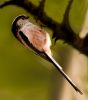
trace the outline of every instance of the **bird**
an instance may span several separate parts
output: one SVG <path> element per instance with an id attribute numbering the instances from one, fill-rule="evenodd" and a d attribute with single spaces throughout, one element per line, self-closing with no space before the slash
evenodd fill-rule
<path id="1" fill-rule="evenodd" d="M 62 75 L 70 84 L 76 91 L 76 92 L 80 92 L 78 93 L 83 94 L 82 92 L 73 82 L 64 71 L 63 69 L 57 62 L 53 57 L 50 47 L 51 47 L 51 40 L 48 32 L 47 32 L 43 29 L 37 25 L 29 21 L 29 16 L 22 14 L 24 15 L 19 15 L 15 18 L 14 19 L 12 23 L 12 27 L 11 29 L 13 34 L 17 39 L 18 40 L 27 48 L 30 49 L 32 49 L 33 52 L 39 56 L 45 59 L 54 65 L 57 69 Z"/>

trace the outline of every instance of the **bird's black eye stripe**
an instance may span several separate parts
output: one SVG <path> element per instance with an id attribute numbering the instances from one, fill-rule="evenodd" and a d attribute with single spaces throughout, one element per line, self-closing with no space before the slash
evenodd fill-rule
<path id="1" fill-rule="evenodd" d="M 19 34 L 26 44 L 27 43 L 29 42 L 27 37 L 23 34 L 24 33 L 20 31 Z"/>

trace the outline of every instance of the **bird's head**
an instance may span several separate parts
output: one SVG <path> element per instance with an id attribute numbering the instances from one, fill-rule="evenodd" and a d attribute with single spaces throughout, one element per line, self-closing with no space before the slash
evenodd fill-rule
<path id="1" fill-rule="evenodd" d="M 22 26 L 28 22 L 28 19 L 29 17 L 25 15 L 21 15 L 17 16 L 14 20 L 12 24 L 12 31 L 15 37 L 17 37 L 17 32 L 18 32 L 21 27 L 22 29 Z"/>

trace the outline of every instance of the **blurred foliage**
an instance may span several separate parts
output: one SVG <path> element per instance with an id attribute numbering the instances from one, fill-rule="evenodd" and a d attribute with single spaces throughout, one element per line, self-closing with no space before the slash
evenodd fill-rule
<path id="1" fill-rule="evenodd" d="M 20 14 L 26 14 L 30 16 L 30 21 L 35 23 L 33 16 L 32 16 L 27 12 L 23 9 L 13 5 L 11 6 L 5 7 L 2 9 L 0 9 L 0 100 L 31 100 L 29 99 L 36 100 L 49 100 L 49 97 L 52 85 L 53 84 L 52 79 L 52 75 L 54 72 L 55 71 L 50 71 L 50 69 L 52 65 L 42 59 L 31 52 L 25 48 L 16 40 L 11 31 L 11 27 L 13 19 Z M 74 30 L 74 31 L 79 32 L 81 29 L 83 20 L 87 5 L 86 0 L 74 0 L 71 11 L 70 16 L 70 21 L 71 25 Z M 45 10 L 47 14 L 57 21 L 60 22 L 62 21 L 65 10 L 69 0 L 46 0 Z M 52 47 L 52 51 L 54 51 L 56 56 L 58 57 L 55 57 L 60 59 L 58 52 L 59 52 L 58 48 L 62 47 L 61 49 L 63 49 L 68 46 L 66 45 L 64 45 L 64 47 L 62 42 L 57 42 L 56 46 Z M 39 5 L 39 0 L 29 0 L 31 1 L 35 4 Z M 6 0 L 0 0 L 0 2 L 4 2 Z M 51 66 L 48 68 L 44 67 L 46 66 Z"/>

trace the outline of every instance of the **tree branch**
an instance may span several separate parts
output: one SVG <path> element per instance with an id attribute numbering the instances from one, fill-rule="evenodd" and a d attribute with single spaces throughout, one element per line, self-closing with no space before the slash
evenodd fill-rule
<path id="1" fill-rule="evenodd" d="M 2 8 L 9 5 L 13 4 L 13 1 L 5 1 L 5 2 L 0 4 L 0 8 Z"/>
<path id="2" fill-rule="evenodd" d="M 69 16 L 70 10 L 73 0 L 70 0 L 65 12 L 63 20 L 61 24 L 57 22 L 47 15 L 44 10 L 45 2 L 45 0 L 41 0 L 40 4 L 38 5 L 40 6 L 37 6 L 32 3 L 28 0 L 12 0 L 5 2 L 2 4 L 0 4 L 0 8 L 7 7 L 5 6 L 11 5 L 15 5 L 24 9 L 30 13 L 34 16 L 38 18 L 38 20 L 42 21 L 40 22 L 44 24 L 53 31 L 53 39 L 54 37 L 56 41 L 57 40 L 60 39 L 69 44 L 79 51 L 87 56 L 88 56 L 88 43 L 87 45 L 88 41 L 88 33 L 84 39 L 83 37 L 83 39 L 78 36 L 72 29 L 69 22 Z"/>
<path id="3" fill-rule="evenodd" d="M 45 0 L 41 0 L 39 6 L 39 10 L 42 12 L 40 13 L 44 12 Z"/>

